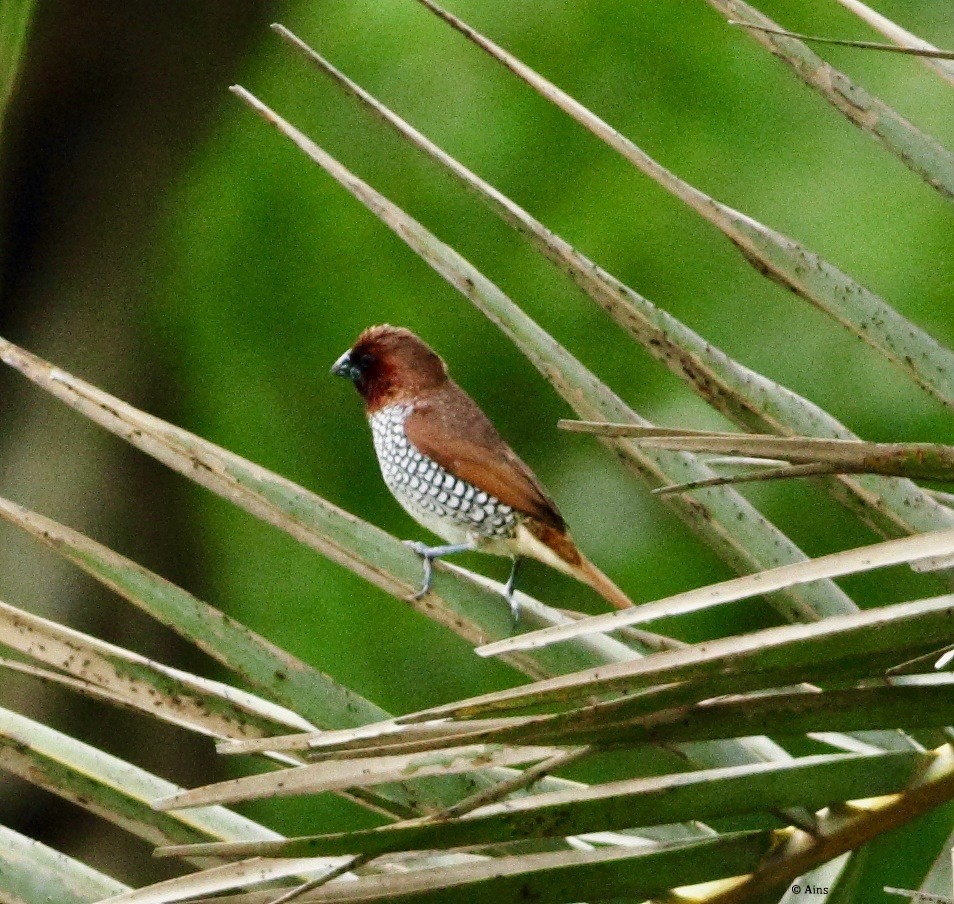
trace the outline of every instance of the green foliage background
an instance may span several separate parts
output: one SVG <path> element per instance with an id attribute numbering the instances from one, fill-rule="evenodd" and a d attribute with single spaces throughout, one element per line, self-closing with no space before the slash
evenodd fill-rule
<path id="1" fill-rule="evenodd" d="M 284 474 L 403 538 L 423 535 L 389 496 L 379 476 L 358 400 L 327 368 L 366 325 L 385 321 L 410 327 L 430 342 L 553 492 L 586 552 L 639 601 L 729 576 L 726 568 L 592 440 L 556 431 L 565 407 L 497 330 L 318 170 L 228 95 L 221 79 L 205 131 L 181 138 L 169 122 L 169 141 L 189 141 L 182 166 L 162 188 L 149 251 L 140 262 L 142 289 L 130 306 L 147 357 L 165 367 L 165 417 Z M 417 127 L 620 278 L 743 362 L 822 405 L 866 439 L 953 441 L 950 416 L 877 355 L 808 305 L 756 274 L 721 236 L 410 0 L 324 0 L 284 4 L 267 10 Z M 805 243 L 873 289 L 944 342 L 954 342 L 954 236 L 946 203 L 703 2 L 457 0 L 451 8 L 627 134 L 661 162 L 712 195 Z M 205 598 L 391 711 L 404 711 L 516 681 L 508 668 L 475 658 L 468 647 L 397 602 L 203 491 L 177 486 L 177 516 L 162 529 L 177 532 Z M 645 416 L 664 425 L 721 426 L 722 422 L 483 208 L 360 112 L 261 26 L 227 78 L 250 88 L 466 255 Z M 911 58 L 826 47 L 822 54 L 948 146 L 954 143 L 951 90 Z M 809 485 L 750 487 L 745 492 L 811 555 L 874 538 Z M 838 4 L 772 0 L 761 9 L 790 29 L 870 38 Z M 884 0 L 878 9 L 942 47 L 954 45 L 954 23 L 944 2 Z M 845 583 L 860 604 L 899 600 L 930 585 L 899 569 Z M 542 598 L 596 612 L 594 595 L 538 567 L 529 567 L 523 585 Z M 313 829 L 317 813 L 343 828 L 368 818 L 335 802 L 284 804 L 286 831 Z M 770 624 L 776 616 L 754 603 L 721 611 L 730 626 Z M 696 623 L 673 628 L 689 639 L 719 626 Z M 503 576 L 505 563 L 474 558 L 473 566 Z M 80 351 L 68 363 L 82 376 L 84 359 Z"/>

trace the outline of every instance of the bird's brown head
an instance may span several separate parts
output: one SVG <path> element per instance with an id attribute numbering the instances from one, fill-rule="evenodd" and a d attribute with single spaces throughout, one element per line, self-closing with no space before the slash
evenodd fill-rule
<path id="1" fill-rule="evenodd" d="M 447 368 L 441 358 L 425 343 L 409 330 L 385 324 L 368 328 L 359 336 L 354 345 L 335 362 L 331 373 L 352 380 L 365 403 L 366 410 L 371 413 L 389 404 L 405 402 L 418 398 L 422 393 L 442 387 L 448 380 Z"/>

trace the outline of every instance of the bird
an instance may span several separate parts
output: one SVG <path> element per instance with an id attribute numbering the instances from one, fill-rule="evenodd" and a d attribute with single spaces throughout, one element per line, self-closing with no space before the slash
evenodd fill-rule
<path id="1" fill-rule="evenodd" d="M 629 597 L 579 551 L 559 510 L 532 470 L 517 456 L 469 394 L 451 379 L 445 361 L 421 339 L 407 328 L 385 324 L 368 327 L 330 369 L 332 374 L 351 380 L 363 402 L 382 476 L 395 499 L 418 523 L 446 542 L 431 546 L 419 541 L 405 541 L 423 559 L 424 582 L 413 598 L 418 599 L 431 590 L 433 560 L 471 550 L 509 557 L 513 564 L 503 593 L 516 623 L 520 611 L 513 595 L 519 564 L 524 557 L 535 559 L 590 586 L 616 608 L 632 607 Z"/>

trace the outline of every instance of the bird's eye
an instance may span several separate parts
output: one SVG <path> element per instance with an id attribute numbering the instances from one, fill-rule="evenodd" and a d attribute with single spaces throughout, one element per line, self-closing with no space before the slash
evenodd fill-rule
<path id="1" fill-rule="evenodd" d="M 356 363 L 359 369 L 363 371 L 369 368 L 374 363 L 375 359 L 372 354 L 365 352 L 359 355 Z"/>

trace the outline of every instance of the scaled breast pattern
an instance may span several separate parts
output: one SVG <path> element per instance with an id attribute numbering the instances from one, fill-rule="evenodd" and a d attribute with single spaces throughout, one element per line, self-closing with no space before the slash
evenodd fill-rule
<path id="1" fill-rule="evenodd" d="M 513 535 L 517 525 L 517 516 L 513 509 L 495 497 L 454 476 L 416 449 L 406 437 L 405 422 L 413 409 L 411 405 L 395 404 L 383 408 L 373 414 L 370 419 L 375 449 L 385 483 L 398 500 L 413 514 L 418 513 L 430 520 L 435 517 L 448 519 L 463 528 L 484 537 L 505 538 Z"/>

